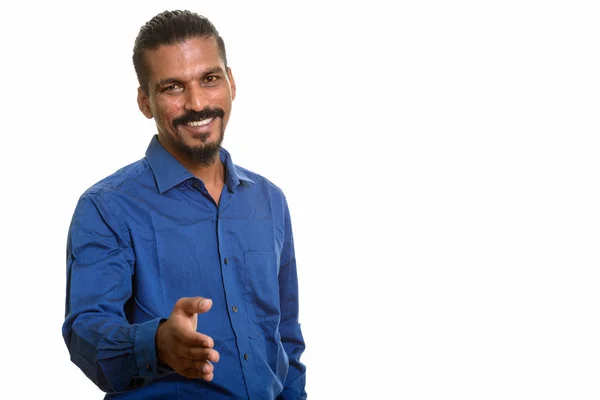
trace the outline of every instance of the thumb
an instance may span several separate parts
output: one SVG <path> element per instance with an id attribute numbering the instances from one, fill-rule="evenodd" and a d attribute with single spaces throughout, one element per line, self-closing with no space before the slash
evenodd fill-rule
<path id="1" fill-rule="evenodd" d="M 175 305 L 174 311 L 178 311 L 190 316 L 194 315 L 194 314 L 207 312 L 212 306 L 212 300 L 201 297 L 188 297 L 179 299 Z"/>

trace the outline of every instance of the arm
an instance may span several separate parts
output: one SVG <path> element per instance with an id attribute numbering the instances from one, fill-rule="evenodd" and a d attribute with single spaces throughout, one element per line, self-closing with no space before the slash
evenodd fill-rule
<path id="1" fill-rule="evenodd" d="M 143 386 L 153 379 L 168 372 L 158 370 L 155 346 L 155 334 L 161 319 L 155 319 L 139 324 L 131 324 L 125 315 L 126 303 L 132 298 L 132 279 L 135 254 L 125 234 L 125 227 L 119 224 L 118 215 L 99 194 L 85 194 L 80 200 L 76 208 L 69 231 L 67 247 L 67 277 L 66 314 L 62 332 L 73 362 L 104 392 L 119 392 Z"/>
<path id="2" fill-rule="evenodd" d="M 299 360 L 305 348 L 305 344 L 298 319 L 299 310 L 298 295 L 298 283 L 291 220 L 288 205 L 284 198 L 285 234 L 280 263 L 279 283 L 281 314 L 281 322 L 280 326 L 281 340 L 289 359 L 289 370 L 282 393 L 278 396 L 276 400 L 306 400 L 305 384 L 306 366 Z"/>

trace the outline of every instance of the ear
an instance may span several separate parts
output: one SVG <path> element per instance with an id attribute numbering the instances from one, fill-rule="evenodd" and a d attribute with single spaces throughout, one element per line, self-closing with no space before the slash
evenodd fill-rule
<path id="1" fill-rule="evenodd" d="M 227 72 L 229 80 L 232 93 L 232 100 L 234 100 L 236 95 L 236 87 L 234 78 L 232 73 L 231 68 L 227 67 Z"/>
<path id="2" fill-rule="evenodd" d="M 153 118 L 153 115 L 150 107 L 149 98 L 147 94 L 143 91 L 141 87 L 138 87 L 138 93 L 137 98 L 138 106 L 141 112 L 149 119 Z"/>

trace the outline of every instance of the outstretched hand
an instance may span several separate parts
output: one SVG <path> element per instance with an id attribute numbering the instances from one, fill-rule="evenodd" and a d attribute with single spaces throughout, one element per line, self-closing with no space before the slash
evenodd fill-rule
<path id="1" fill-rule="evenodd" d="M 211 362 L 219 362 L 219 353 L 213 349 L 214 343 L 212 338 L 197 331 L 197 314 L 207 312 L 212 306 L 212 300 L 199 297 L 193 298 L 182 298 L 177 301 L 169 318 L 159 325 L 156 335 L 157 354 L 159 361 L 169 366 L 176 372 L 183 376 L 190 378 L 200 378 L 208 381 L 212 380 L 214 367 Z"/>

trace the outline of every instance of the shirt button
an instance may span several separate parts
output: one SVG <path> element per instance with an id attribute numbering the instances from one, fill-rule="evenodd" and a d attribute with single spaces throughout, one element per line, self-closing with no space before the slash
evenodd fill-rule
<path id="1" fill-rule="evenodd" d="M 244 355 L 244 359 L 247 360 L 249 359 L 249 357 L 247 353 L 245 354 Z"/>
<path id="2" fill-rule="evenodd" d="M 228 258 L 225 258 L 224 261 L 225 264 L 228 264 Z"/>
<path id="3" fill-rule="evenodd" d="M 237 306 L 234 305 L 232 308 L 233 312 L 237 312 L 238 310 Z"/>
<path id="4" fill-rule="evenodd" d="M 146 368 L 148 371 L 152 371 L 152 367 L 148 364 L 146 364 Z"/>

